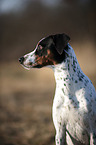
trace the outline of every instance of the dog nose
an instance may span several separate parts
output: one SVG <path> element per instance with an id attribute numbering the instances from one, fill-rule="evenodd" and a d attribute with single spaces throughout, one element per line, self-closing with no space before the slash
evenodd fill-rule
<path id="1" fill-rule="evenodd" d="M 22 58 L 19 58 L 19 62 L 22 64 L 24 60 L 24 57 L 20 57 Z"/>

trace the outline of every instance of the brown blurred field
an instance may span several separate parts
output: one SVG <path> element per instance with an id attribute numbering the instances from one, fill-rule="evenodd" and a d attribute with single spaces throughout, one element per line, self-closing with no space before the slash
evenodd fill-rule
<path id="1" fill-rule="evenodd" d="M 43 8 L 41 9 L 38 5 L 33 9 L 33 5 L 30 5 L 29 9 L 26 10 L 25 13 L 18 16 L 12 14 L 0 15 L 0 25 L 2 29 L 0 29 L 0 47 L 1 51 L 0 60 L 0 145 L 54 145 L 55 134 L 55 130 L 53 125 L 51 111 L 52 113 L 52 106 L 55 89 L 55 82 L 54 75 L 51 69 L 47 68 L 38 69 L 26 70 L 19 64 L 18 59 L 20 57 L 26 53 L 32 51 L 36 44 L 41 38 L 51 34 L 66 32 L 66 33 L 72 37 L 70 43 L 74 49 L 78 60 L 81 67 L 83 71 L 92 81 L 96 89 L 96 28 L 95 30 L 96 24 L 95 17 L 96 11 L 95 7 L 82 8 L 76 8 L 69 10 L 62 9 L 56 10 L 50 10 Z"/>
<path id="2" fill-rule="evenodd" d="M 55 134 L 52 122 L 51 111 L 52 102 L 54 91 L 54 87 L 55 85 L 53 75 L 51 71 L 52 70 L 47 69 L 35 70 L 30 71 L 30 72 L 25 70 L 17 63 L 9 63 L 7 64 L 1 65 L 0 76 L 1 83 L 0 86 L 1 89 L 0 94 L 0 145 L 30 145 L 30 144 L 34 145 L 39 144 L 37 145 L 42 145 L 53 144 L 54 140 L 54 134 Z"/>

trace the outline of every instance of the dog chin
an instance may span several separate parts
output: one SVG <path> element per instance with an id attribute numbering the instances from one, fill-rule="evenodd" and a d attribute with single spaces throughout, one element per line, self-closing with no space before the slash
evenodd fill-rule
<path id="1" fill-rule="evenodd" d="M 22 65 L 25 69 L 29 70 L 34 67 L 23 65 L 22 63 Z"/>
<path id="2" fill-rule="evenodd" d="M 22 65 L 25 69 L 29 70 L 33 68 L 42 68 L 42 66 L 38 65 L 32 65 L 34 66 L 28 65 L 26 65 L 22 64 Z"/>

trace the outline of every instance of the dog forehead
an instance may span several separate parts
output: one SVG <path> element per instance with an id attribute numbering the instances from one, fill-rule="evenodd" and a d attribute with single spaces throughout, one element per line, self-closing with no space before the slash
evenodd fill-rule
<path id="1" fill-rule="evenodd" d="M 44 39 L 46 38 L 42 38 L 37 44 L 35 50 L 37 49 L 43 39 Z"/>

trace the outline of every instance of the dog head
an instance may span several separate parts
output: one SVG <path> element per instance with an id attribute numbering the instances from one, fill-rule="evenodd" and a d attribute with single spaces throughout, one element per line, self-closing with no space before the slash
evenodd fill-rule
<path id="1" fill-rule="evenodd" d="M 66 52 L 68 48 L 68 43 L 70 39 L 66 34 L 57 34 L 55 35 L 51 35 L 47 37 L 42 39 L 38 42 L 36 47 L 35 50 L 25 55 L 19 59 L 19 61 L 24 67 L 28 69 L 33 68 L 40 68 L 44 66 L 55 65 L 61 63 L 66 57 Z"/>

